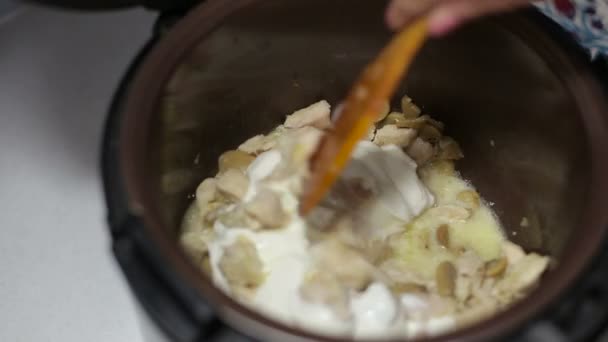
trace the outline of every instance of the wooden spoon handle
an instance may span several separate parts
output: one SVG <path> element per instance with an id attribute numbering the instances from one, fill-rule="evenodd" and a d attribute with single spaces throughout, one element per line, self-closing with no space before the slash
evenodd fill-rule
<path id="1" fill-rule="evenodd" d="M 365 68 L 345 100 L 343 109 L 335 124 L 334 129 L 325 135 L 310 160 L 311 175 L 307 182 L 300 204 L 300 215 L 306 215 L 322 200 L 347 164 L 356 145 L 367 133 L 382 110 L 384 103 L 390 98 L 424 42 L 427 35 L 426 19 L 419 19 L 397 34 L 381 52 L 377 58 Z"/>

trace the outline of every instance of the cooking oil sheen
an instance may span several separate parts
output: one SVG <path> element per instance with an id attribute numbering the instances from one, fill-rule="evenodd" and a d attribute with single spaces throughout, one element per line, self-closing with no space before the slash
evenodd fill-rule
<path id="1" fill-rule="evenodd" d="M 448 222 L 433 213 L 432 207 L 428 209 L 409 223 L 402 235 L 393 238 L 391 245 L 395 254 L 400 261 L 407 263 L 409 268 L 424 277 L 433 277 L 436 267 L 440 262 L 454 260 L 459 250 L 468 249 L 473 251 L 486 261 L 499 257 L 501 253 L 501 245 L 505 237 L 499 222 L 488 204 L 480 199 L 478 208 L 470 208 L 470 217 L 464 220 L 456 220 Z M 475 189 L 456 172 L 450 162 L 442 162 L 435 164 L 430 164 L 419 171 L 423 181 L 433 194 L 436 200 L 435 207 L 447 205 L 463 206 L 463 202 L 457 196 L 464 191 L 475 191 Z M 449 244 L 447 248 L 439 243 L 437 236 L 437 228 L 445 224 L 448 228 Z"/>

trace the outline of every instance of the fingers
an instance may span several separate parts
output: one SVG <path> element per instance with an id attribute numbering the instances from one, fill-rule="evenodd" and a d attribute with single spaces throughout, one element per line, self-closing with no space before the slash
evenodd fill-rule
<path id="1" fill-rule="evenodd" d="M 429 30 L 432 36 L 440 36 L 449 32 L 468 21 L 485 15 L 498 13 L 524 6 L 528 4 L 528 0 L 471 0 L 454 0 L 444 2 L 438 7 L 433 9 L 429 14 Z"/>
<path id="2" fill-rule="evenodd" d="M 386 22 L 390 29 L 396 30 L 400 28 L 413 18 L 420 15 L 425 12 L 429 11 L 438 0 L 391 0 L 387 8 L 385 15 Z"/>
<path id="3" fill-rule="evenodd" d="M 496 13 L 527 5 L 530 0 L 392 0 L 387 8 L 386 15 L 386 20 L 387 24 L 390 28 L 395 30 L 400 28 L 408 22 L 414 17 L 419 16 L 426 13 L 429 18 L 429 29 L 432 36 L 439 36 L 451 31 L 457 27 L 470 20 L 484 15 Z"/>

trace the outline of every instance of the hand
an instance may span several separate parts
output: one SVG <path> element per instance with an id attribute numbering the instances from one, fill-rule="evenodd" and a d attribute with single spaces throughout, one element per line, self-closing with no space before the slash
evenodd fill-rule
<path id="1" fill-rule="evenodd" d="M 510 10 L 524 6 L 530 3 L 530 0 L 391 0 L 386 12 L 386 20 L 388 25 L 393 29 L 398 29 L 405 24 L 411 19 L 425 13 L 428 15 L 429 29 L 431 35 L 438 36 L 445 34 L 468 21 L 481 16 Z"/>

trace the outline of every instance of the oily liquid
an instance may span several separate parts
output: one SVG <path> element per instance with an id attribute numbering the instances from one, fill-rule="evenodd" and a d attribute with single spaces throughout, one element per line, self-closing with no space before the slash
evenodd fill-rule
<path id="1" fill-rule="evenodd" d="M 396 237 L 391 245 L 395 256 L 413 271 L 426 278 L 432 278 L 437 266 L 440 262 L 453 260 L 456 255 L 454 251 L 463 249 L 473 250 L 482 260 L 487 261 L 499 257 L 501 253 L 501 245 L 505 238 L 499 223 L 489 206 L 484 201 L 480 201 L 479 207 L 473 210 L 470 217 L 465 221 L 448 223 L 449 249 L 442 246 L 437 239 L 436 234 L 437 228 L 445 223 L 427 210 L 408 224 L 404 233 L 400 236 Z M 427 166 L 420 170 L 420 176 L 425 184 L 435 196 L 436 206 L 456 204 L 461 205 L 457 197 L 460 192 L 474 189 L 471 185 L 460 177 L 458 173 L 453 170 L 453 165 L 447 161 Z"/>

